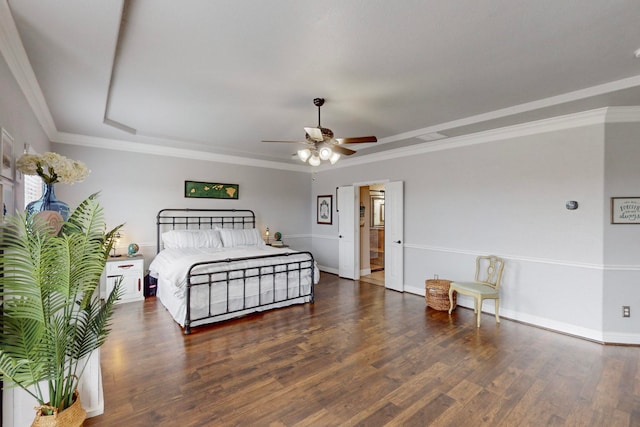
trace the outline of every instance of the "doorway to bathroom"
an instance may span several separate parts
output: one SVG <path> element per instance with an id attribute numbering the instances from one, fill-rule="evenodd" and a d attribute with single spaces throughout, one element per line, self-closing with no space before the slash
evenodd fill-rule
<path id="1" fill-rule="evenodd" d="M 377 285 L 385 286 L 385 193 L 384 184 L 374 184 L 360 187 L 360 263 L 361 269 L 360 280 Z"/>

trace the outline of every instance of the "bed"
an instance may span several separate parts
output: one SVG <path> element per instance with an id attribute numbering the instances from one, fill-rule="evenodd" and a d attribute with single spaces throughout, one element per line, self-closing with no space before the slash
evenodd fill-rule
<path id="1" fill-rule="evenodd" d="M 157 280 L 157 297 L 180 326 L 184 327 L 184 334 L 190 334 L 192 327 L 214 323 L 254 313 L 297 304 L 314 303 L 314 286 L 319 280 L 319 271 L 311 252 L 299 252 L 286 248 L 277 248 L 266 245 L 257 229 L 254 211 L 249 210 L 193 209 L 162 209 L 157 216 L 157 254 L 149 266 L 150 276 Z"/>

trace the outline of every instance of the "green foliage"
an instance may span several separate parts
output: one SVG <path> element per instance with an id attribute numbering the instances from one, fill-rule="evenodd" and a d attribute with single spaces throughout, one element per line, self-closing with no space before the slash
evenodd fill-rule
<path id="1" fill-rule="evenodd" d="M 109 321 L 120 292 L 119 282 L 104 302 L 99 299 L 99 281 L 113 243 L 113 236 L 121 226 L 107 232 L 103 211 L 94 194 L 81 203 L 63 225 L 61 230 L 57 235 L 52 227 L 40 221 L 36 215 L 29 217 L 25 215 L 10 217 L 0 231 L 1 242 L 0 267 L 3 273 L 0 279 L 0 291 L 4 300 L 3 327 L 0 331 L 0 372 L 5 382 L 21 387 L 37 399 L 40 405 L 47 404 L 40 382 L 46 381 L 49 394 L 48 403 L 61 411 L 72 404 L 72 397 L 90 354 L 104 343 L 110 331 Z"/>

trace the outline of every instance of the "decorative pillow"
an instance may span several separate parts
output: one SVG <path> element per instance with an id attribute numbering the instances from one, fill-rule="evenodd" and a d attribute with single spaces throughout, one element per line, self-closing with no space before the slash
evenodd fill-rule
<path id="1" fill-rule="evenodd" d="M 220 236 L 220 232 L 217 230 L 171 230 L 162 234 L 162 239 L 165 249 L 190 248 L 206 247 L 207 248 L 220 248 L 223 246 Z"/>
<path id="2" fill-rule="evenodd" d="M 223 229 L 219 230 L 224 247 L 228 248 L 240 246 L 253 246 L 266 245 L 260 234 L 259 230 L 254 228 L 255 229 Z"/>

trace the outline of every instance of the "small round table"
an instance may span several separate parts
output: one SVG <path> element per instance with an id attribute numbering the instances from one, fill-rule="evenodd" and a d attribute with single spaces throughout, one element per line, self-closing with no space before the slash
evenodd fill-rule
<path id="1" fill-rule="evenodd" d="M 425 297 L 427 306 L 440 311 L 448 311 L 450 307 L 449 294 L 449 290 L 451 282 L 450 280 L 440 279 L 427 279 L 425 282 Z M 453 308 L 455 309 L 457 302 L 457 294 L 455 291 L 452 296 L 453 302 Z"/>

